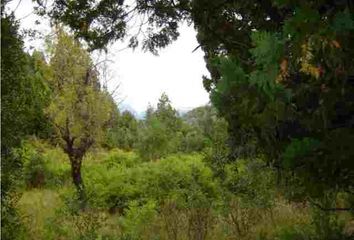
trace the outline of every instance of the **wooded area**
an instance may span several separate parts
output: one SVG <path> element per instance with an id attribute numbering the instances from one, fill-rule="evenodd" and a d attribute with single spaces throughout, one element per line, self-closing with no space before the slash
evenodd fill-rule
<path id="1" fill-rule="evenodd" d="M 36 13 L 51 20 L 53 30 L 46 40 L 46 52 L 24 50 L 24 35 L 19 30 L 19 24 L 13 13 L 3 11 L 9 0 L 1 0 L 1 239 L 104 239 L 137 240 L 158 239 L 221 240 L 225 239 L 334 240 L 354 239 L 354 2 L 350 0 L 229 0 L 138 0 L 134 1 L 114 0 L 55 0 L 50 7 L 45 0 L 36 0 Z M 93 51 L 108 51 L 107 44 L 129 38 L 129 47 L 143 49 L 157 55 L 160 49 L 172 44 L 180 36 L 179 27 L 184 23 L 192 24 L 197 32 L 198 48 L 202 48 L 210 77 L 200 78 L 212 102 L 180 115 L 165 92 L 161 95 L 156 106 L 148 105 L 144 119 L 137 119 L 130 111 L 122 111 L 106 87 L 101 84 L 102 73 L 92 58 Z M 139 17 L 141 21 L 138 33 L 129 28 L 129 20 Z"/>

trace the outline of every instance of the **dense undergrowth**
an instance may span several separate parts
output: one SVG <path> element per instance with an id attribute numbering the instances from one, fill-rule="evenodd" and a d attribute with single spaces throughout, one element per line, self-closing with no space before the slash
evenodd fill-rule
<path id="1" fill-rule="evenodd" d="M 82 211 L 76 198 L 76 192 L 70 180 L 70 166 L 67 157 L 61 150 L 43 142 L 31 140 L 16 152 L 25 159 L 22 186 L 24 192 L 17 205 L 22 222 L 25 227 L 22 239 L 122 239 L 193 239 L 197 240 L 214 239 L 350 239 L 349 234 L 346 235 L 350 215 L 324 213 L 304 203 L 290 203 L 284 200 L 280 191 L 275 188 L 276 177 L 274 172 L 265 170 L 260 161 L 239 161 L 225 166 L 223 178 L 215 177 L 207 161 L 207 153 L 173 154 L 155 161 L 143 161 L 136 153 L 115 149 L 110 150 L 94 149 L 87 155 L 83 165 L 83 175 L 88 198 L 88 207 Z"/>

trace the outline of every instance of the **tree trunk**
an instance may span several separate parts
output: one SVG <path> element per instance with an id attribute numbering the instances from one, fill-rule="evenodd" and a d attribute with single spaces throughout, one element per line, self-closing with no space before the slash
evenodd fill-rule
<path id="1" fill-rule="evenodd" d="M 86 194 L 83 180 L 81 176 L 81 170 L 82 158 L 74 157 L 71 156 L 70 159 L 71 164 L 72 176 L 73 182 L 77 190 L 78 196 L 79 202 L 80 200 L 81 207 L 83 210 L 86 206 Z"/>

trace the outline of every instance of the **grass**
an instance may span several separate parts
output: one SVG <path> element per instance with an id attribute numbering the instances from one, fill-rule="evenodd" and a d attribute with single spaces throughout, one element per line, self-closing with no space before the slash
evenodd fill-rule
<path id="1" fill-rule="evenodd" d="M 60 189 L 56 191 L 48 189 L 32 189 L 32 190 L 24 192 L 21 198 L 18 203 L 18 208 L 21 215 L 28 234 L 28 239 L 45 239 L 45 231 L 46 221 L 55 216 L 56 209 L 63 207 L 63 203 L 59 196 Z"/>
<path id="2" fill-rule="evenodd" d="M 208 240 L 285 239 L 305 239 L 314 234 L 314 230 L 311 226 L 313 220 L 308 206 L 286 203 L 280 196 L 275 200 L 273 208 L 259 208 L 252 206 L 238 205 L 230 206 L 226 212 L 219 206 L 225 203 L 221 191 L 220 182 L 214 179 L 211 170 L 203 161 L 202 154 L 175 154 L 153 162 L 142 162 L 136 153 L 114 149 L 110 151 L 95 150 L 87 154 L 83 162 L 83 175 L 90 200 L 89 208 L 83 212 L 75 212 L 75 190 L 71 182 L 69 162 L 65 154 L 59 149 L 42 145 L 37 143 L 39 149 L 45 160 L 45 171 L 49 172 L 46 183 L 38 188 L 26 189 L 17 205 L 23 223 L 27 231 L 26 239 L 97 240 L 101 239 L 132 240 L 154 239 L 165 240 Z M 116 211 L 110 211 L 111 204 L 122 203 L 123 208 Z M 233 222 L 232 216 L 234 212 L 243 225 Z M 240 225 L 243 231 L 239 229 Z"/>

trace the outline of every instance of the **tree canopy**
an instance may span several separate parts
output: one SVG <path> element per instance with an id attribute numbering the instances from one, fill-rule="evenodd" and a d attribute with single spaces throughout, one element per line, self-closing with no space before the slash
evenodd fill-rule
<path id="1" fill-rule="evenodd" d="M 81 199 L 85 201 L 84 187 L 81 175 L 81 168 L 82 160 L 88 149 L 103 138 L 105 131 L 104 131 L 112 117 L 113 108 L 115 106 L 108 94 L 100 89 L 98 74 L 95 70 L 89 55 L 80 45 L 80 44 L 62 30 L 58 29 L 56 41 L 53 46 L 53 55 L 50 60 L 50 66 L 53 73 L 53 78 L 49 79 L 53 90 L 53 95 L 52 100 L 47 109 L 47 113 L 55 129 L 62 147 L 64 151 L 68 154 L 71 164 L 73 181 L 77 188 Z"/>

